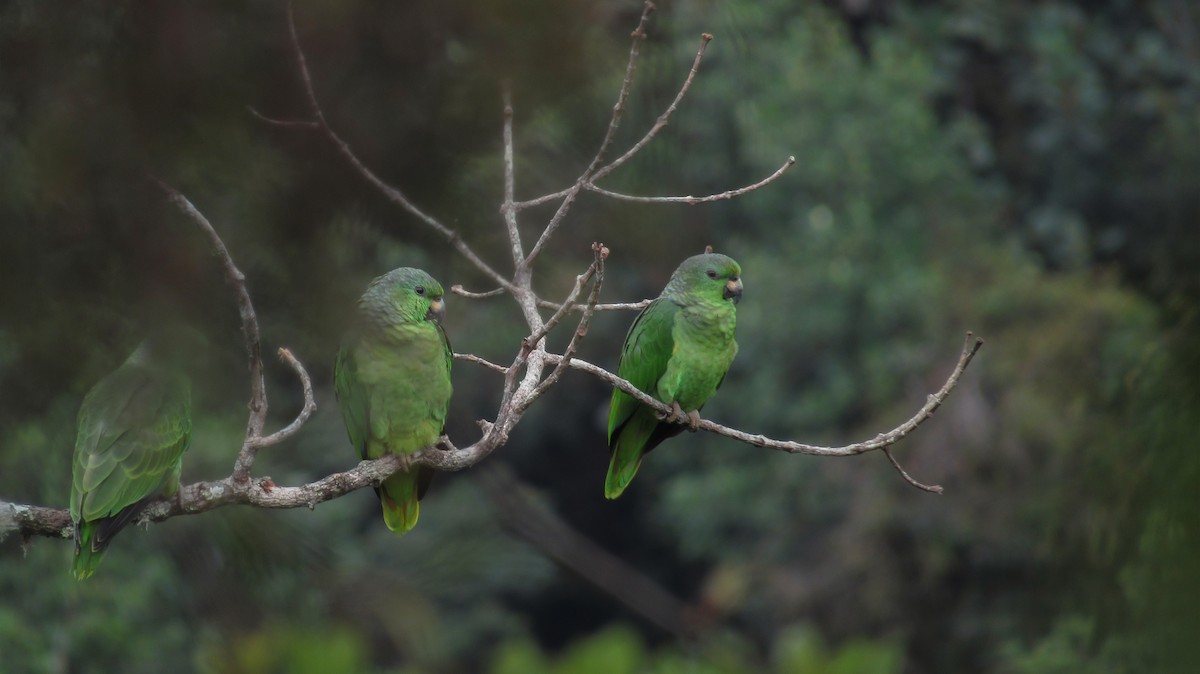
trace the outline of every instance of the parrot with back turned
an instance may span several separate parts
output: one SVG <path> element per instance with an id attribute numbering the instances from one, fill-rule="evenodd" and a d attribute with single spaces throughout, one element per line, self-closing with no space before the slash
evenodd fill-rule
<path id="1" fill-rule="evenodd" d="M 724 255 L 709 252 L 683 260 L 660 295 L 636 317 L 626 337 L 617 374 L 651 396 L 672 407 L 673 415 L 666 419 L 621 390 L 614 390 L 611 398 L 608 431 L 611 459 L 605 483 L 605 497 L 612 500 L 620 496 L 635 476 L 644 456 L 664 440 L 680 433 L 686 422 L 695 430 L 700 410 L 719 388 L 738 350 L 735 339 L 736 305 L 742 294 L 741 268 L 736 261 Z"/>
<path id="2" fill-rule="evenodd" d="M 442 432 L 452 391 L 450 374 L 453 352 L 440 322 L 445 311 L 442 286 L 428 274 L 420 269 L 400 268 L 374 279 L 359 300 L 356 324 L 344 338 L 335 362 L 335 391 L 351 443 L 365 460 L 392 454 L 407 456 L 436 443 Z M 419 501 L 427 488 L 434 471 L 422 465 L 399 471 L 375 488 L 382 505 L 384 521 L 390 530 L 402 535 L 418 523 Z"/>
<path id="3" fill-rule="evenodd" d="M 93 575 L 114 535 L 137 518 L 146 505 L 160 495 L 173 495 L 178 490 L 182 456 L 191 439 L 191 390 L 186 376 L 165 366 L 163 350 L 173 348 L 157 339 L 144 341 L 122 365 L 95 385 L 86 395 L 80 409 L 73 461 L 70 515 L 75 527 L 75 552 L 73 572 L 78 580 Z"/>

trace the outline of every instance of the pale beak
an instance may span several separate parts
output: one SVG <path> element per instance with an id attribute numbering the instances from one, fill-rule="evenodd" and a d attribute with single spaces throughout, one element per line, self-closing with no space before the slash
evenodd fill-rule
<path id="1" fill-rule="evenodd" d="M 433 299 L 427 312 L 425 319 L 439 323 L 445 318 L 446 309 L 444 300 L 440 296 Z"/>
<path id="2" fill-rule="evenodd" d="M 740 278 L 733 278 L 726 282 L 723 297 L 726 299 L 732 299 L 735 304 L 739 302 L 743 293 L 743 285 Z"/>

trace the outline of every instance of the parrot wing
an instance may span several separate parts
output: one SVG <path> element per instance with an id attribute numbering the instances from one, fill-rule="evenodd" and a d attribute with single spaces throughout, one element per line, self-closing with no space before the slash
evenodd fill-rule
<path id="1" fill-rule="evenodd" d="M 97 521 L 92 547 L 101 547 L 136 516 L 146 502 L 175 480 L 182 455 L 189 443 L 191 434 L 190 393 L 185 380 L 165 378 L 162 373 L 142 367 L 126 365 L 93 387 L 86 397 L 80 411 L 73 467 L 71 514 L 76 521 Z"/>
<path id="2" fill-rule="evenodd" d="M 618 375 L 649 395 L 656 397 L 657 382 L 667 370 L 668 363 L 675 347 L 672 330 L 678 307 L 667 298 L 659 297 L 642 311 L 631 326 L 626 336 L 618 369 Z M 610 447 L 614 446 L 622 431 L 638 409 L 644 406 L 631 396 L 616 388 L 613 393 L 610 405 L 608 436 Z"/>
<path id="3" fill-rule="evenodd" d="M 362 459 L 367 459 L 367 440 L 369 436 L 370 421 L 369 408 L 369 396 L 359 379 L 357 362 L 351 347 L 344 346 L 339 350 L 335 363 L 335 392 L 352 445 L 358 450 Z"/>

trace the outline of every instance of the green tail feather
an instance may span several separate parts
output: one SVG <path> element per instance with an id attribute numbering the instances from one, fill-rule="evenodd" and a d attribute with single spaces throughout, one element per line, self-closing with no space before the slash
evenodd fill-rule
<path id="1" fill-rule="evenodd" d="M 640 467 L 649 440 L 659 422 L 648 408 L 642 408 L 637 411 L 619 431 L 615 440 L 612 444 L 612 455 L 605 483 L 605 497 L 610 500 L 619 497 L 632 481 Z"/>
<path id="2" fill-rule="evenodd" d="M 419 468 L 413 470 L 396 474 L 384 481 L 377 491 L 382 505 L 384 521 L 390 530 L 398 534 L 404 534 L 417 525 L 419 514 Z"/>
<path id="3" fill-rule="evenodd" d="M 98 567 L 104 556 L 105 548 L 101 547 L 97 550 L 93 550 L 92 543 L 95 530 L 94 524 L 89 522 L 78 523 L 79 528 L 76 552 L 74 559 L 73 574 L 77 580 L 83 580 L 91 576 Z"/>
<path id="4" fill-rule="evenodd" d="M 605 498 L 610 499 L 615 499 L 620 496 L 635 476 L 641 464 L 642 456 L 640 450 L 629 450 L 623 451 L 618 450 L 613 452 L 605 482 Z"/>

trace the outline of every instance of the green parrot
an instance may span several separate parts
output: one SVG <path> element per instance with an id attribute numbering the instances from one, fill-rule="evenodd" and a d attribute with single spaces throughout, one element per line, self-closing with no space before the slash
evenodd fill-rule
<path id="1" fill-rule="evenodd" d="M 146 505 L 161 495 L 171 496 L 178 490 L 182 456 L 189 444 L 191 432 L 191 389 L 188 377 L 163 365 L 163 347 L 158 339 L 144 341 L 120 367 L 101 380 L 85 396 L 78 417 L 78 428 L 73 461 L 70 515 L 75 527 L 75 552 L 73 572 L 79 581 L 93 575 L 113 537 L 134 520 Z"/>
<path id="2" fill-rule="evenodd" d="M 378 458 L 387 454 L 410 455 L 437 442 L 442 432 L 452 391 L 450 375 L 453 353 L 440 322 L 445 312 L 442 286 L 425 271 L 401 267 L 373 280 L 360 299 L 356 324 L 345 337 L 335 362 L 335 390 L 350 440 L 363 459 Z M 427 467 L 419 466 L 395 474 L 375 488 L 382 505 L 384 521 L 390 530 L 403 535 L 417 524 L 420 500 L 434 473 Z"/>
<path id="3" fill-rule="evenodd" d="M 741 268 L 736 261 L 722 254 L 706 253 L 685 259 L 672 275 L 663 292 L 636 317 L 626 337 L 617 374 L 651 396 L 673 407 L 673 418 L 661 419 L 656 412 L 617 388 L 611 398 L 608 431 L 611 459 L 605 483 L 605 496 L 612 500 L 620 496 L 633 479 L 645 455 L 664 440 L 683 431 L 685 420 L 694 430 L 699 422 L 699 410 L 717 392 L 736 354 L 736 305 L 742 294 Z"/>

